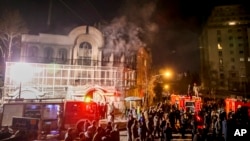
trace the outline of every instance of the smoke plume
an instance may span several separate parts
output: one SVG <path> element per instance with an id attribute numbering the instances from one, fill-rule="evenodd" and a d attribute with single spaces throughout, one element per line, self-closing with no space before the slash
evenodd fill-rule
<path id="1" fill-rule="evenodd" d="M 141 47 L 145 47 L 146 46 L 151 42 L 153 41 L 154 34 L 157 33 L 158 29 L 158 25 L 157 24 L 152 22 L 152 17 L 155 10 L 155 3 L 149 2 L 151 3 L 144 3 L 133 1 L 129 1 L 122 10 L 122 12 L 121 16 L 115 18 L 106 26 L 102 28 L 102 29 L 106 42 L 105 49 L 106 47 L 106 53 L 110 52 L 110 51 L 116 54 L 118 54 L 122 52 L 127 54 L 133 52 L 137 50 Z"/>

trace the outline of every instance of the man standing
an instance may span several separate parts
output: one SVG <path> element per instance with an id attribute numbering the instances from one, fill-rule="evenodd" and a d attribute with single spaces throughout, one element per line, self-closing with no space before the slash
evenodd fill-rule
<path id="1" fill-rule="evenodd" d="M 198 87 L 196 83 L 194 83 L 193 90 L 196 97 L 200 96 L 199 95 L 198 91 Z"/>
<path id="2" fill-rule="evenodd" d="M 225 141 L 227 141 L 227 129 L 228 131 L 227 125 L 227 121 L 225 116 L 224 119 L 222 122 L 222 134 L 224 138 Z"/>
<path id="3" fill-rule="evenodd" d="M 127 130 L 127 141 L 132 141 L 132 130 L 131 129 L 134 122 L 134 119 L 132 115 L 129 115 L 129 117 L 127 123 L 127 128 L 126 126 Z"/>

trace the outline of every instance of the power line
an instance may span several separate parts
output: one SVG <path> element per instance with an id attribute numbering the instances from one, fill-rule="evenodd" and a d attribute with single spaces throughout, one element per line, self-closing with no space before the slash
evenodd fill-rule
<path id="1" fill-rule="evenodd" d="M 102 17 L 99 12 L 89 0 L 86 0 L 87 2 L 94 10 L 99 17 L 100 18 L 102 19 Z"/>
<path id="2" fill-rule="evenodd" d="M 58 0 L 69 10 L 71 11 L 69 12 L 71 12 L 78 18 L 83 22 L 86 22 L 80 15 L 67 4 L 62 0 Z"/>

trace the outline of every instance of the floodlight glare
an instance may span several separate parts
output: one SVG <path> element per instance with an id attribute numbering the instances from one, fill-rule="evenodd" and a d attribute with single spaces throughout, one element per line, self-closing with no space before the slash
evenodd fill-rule
<path id="1" fill-rule="evenodd" d="M 34 72 L 33 73 L 33 68 L 30 64 L 24 63 L 15 63 L 12 67 L 11 65 L 10 73 L 10 77 L 14 82 L 18 83 L 30 81 L 32 79 Z"/>

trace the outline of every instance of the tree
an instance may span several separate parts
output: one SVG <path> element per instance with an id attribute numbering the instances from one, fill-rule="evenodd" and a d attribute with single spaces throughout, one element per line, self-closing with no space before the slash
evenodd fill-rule
<path id="1" fill-rule="evenodd" d="M 154 90 L 155 96 L 155 102 L 161 102 L 162 98 L 163 88 L 162 83 L 156 82 L 155 81 L 155 86 L 153 90 Z"/>
<path id="2" fill-rule="evenodd" d="M 25 25 L 25 23 L 20 14 L 18 10 L 4 10 L 0 16 L 0 42 L 1 40 L 0 46 L 1 54 L 4 59 L 5 62 L 6 58 L 8 60 L 10 60 L 12 56 L 12 47 L 16 45 L 17 43 L 20 43 L 20 40 L 18 41 L 23 33 L 27 33 L 28 31 Z"/>

